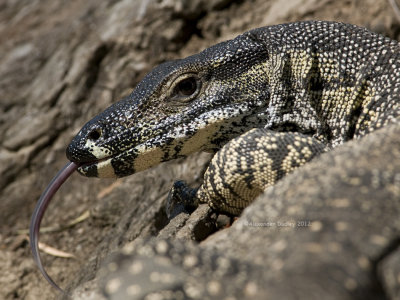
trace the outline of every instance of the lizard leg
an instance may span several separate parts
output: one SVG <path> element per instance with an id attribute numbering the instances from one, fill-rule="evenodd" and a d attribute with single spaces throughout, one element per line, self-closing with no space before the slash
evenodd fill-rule
<path id="1" fill-rule="evenodd" d="M 198 188 L 193 189 L 186 184 L 186 182 L 179 180 L 180 181 L 175 181 L 167 197 L 166 212 L 168 219 L 172 219 L 182 212 L 186 213 L 190 213 L 200 204 L 196 196 Z"/>
<path id="2" fill-rule="evenodd" d="M 326 146 L 314 138 L 299 133 L 287 132 L 278 132 L 266 129 L 255 128 L 230 141 L 216 153 L 206 171 L 203 184 L 197 189 L 190 189 L 182 182 L 176 182 L 170 194 L 170 200 L 176 199 L 176 203 L 183 203 L 184 207 L 195 206 L 199 203 L 206 203 L 219 212 L 237 215 L 268 187 L 286 175 L 309 161 L 324 151 Z"/>
<path id="3" fill-rule="evenodd" d="M 314 138 L 299 133 L 285 132 L 279 132 L 257 128 L 249 131 L 226 144 L 213 158 L 204 176 L 204 182 L 195 195 L 202 202 L 206 202 L 214 209 L 230 214 L 237 215 L 268 187 L 274 184 L 280 179 L 297 168 L 306 163 L 324 151 L 325 145 Z"/>

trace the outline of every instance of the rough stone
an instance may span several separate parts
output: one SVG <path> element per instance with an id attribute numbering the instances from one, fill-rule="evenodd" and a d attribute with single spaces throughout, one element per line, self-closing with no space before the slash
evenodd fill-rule
<path id="1" fill-rule="evenodd" d="M 119 289 L 115 292 L 107 288 L 114 280 L 120 280 L 122 287 L 140 281 L 140 286 L 146 289 L 146 294 L 159 295 L 160 299 L 170 299 L 167 293 L 179 291 L 188 297 L 199 298 L 220 299 L 221 295 L 238 299 L 330 299 L 384 299 L 387 295 L 395 299 L 398 292 L 398 253 L 400 230 L 400 191 L 398 183 L 400 172 L 400 124 L 395 124 L 356 141 L 349 142 L 321 156 L 284 178 L 274 186 L 270 188 L 245 210 L 239 219 L 232 226 L 205 240 L 198 246 L 183 242 L 162 240 L 140 242 L 119 254 L 114 254 L 108 265 L 120 266 L 113 269 L 108 268 L 103 273 L 103 290 L 109 299 L 122 299 L 125 292 Z M 154 272 L 170 273 L 175 278 L 167 285 L 153 283 L 150 275 Z M 142 271 L 133 274 L 126 271 L 131 264 L 142 264 Z M 215 295 L 208 287 L 218 281 L 224 289 Z M 187 287 L 195 283 L 195 292 Z M 246 292 L 250 285 L 253 292 Z M 377 271 L 381 265 L 383 273 Z M 135 299 L 142 299 L 139 294 Z"/>

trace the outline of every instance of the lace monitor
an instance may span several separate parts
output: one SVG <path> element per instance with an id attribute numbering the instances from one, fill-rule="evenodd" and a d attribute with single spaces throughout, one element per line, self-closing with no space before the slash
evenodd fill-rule
<path id="1" fill-rule="evenodd" d="M 185 202 L 199 203 L 206 202 L 216 210 L 237 215 L 266 187 L 323 151 L 337 146 L 349 140 L 362 137 L 396 119 L 400 114 L 399 95 L 400 78 L 399 73 L 400 58 L 399 43 L 359 27 L 342 23 L 309 21 L 267 27 L 251 30 L 231 40 L 213 46 L 196 55 L 162 64 L 149 73 L 128 97 L 116 103 L 87 123 L 67 148 L 67 156 L 71 161 L 83 164 L 77 171 L 86 176 L 105 177 L 122 177 L 138 172 L 168 160 L 186 156 L 197 151 L 217 152 L 204 177 L 205 181 L 197 193 L 185 193 L 193 197 Z M 186 190 L 180 185 L 175 187 Z"/>
<path id="2" fill-rule="evenodd" d="M 323 152 L 331 153 L 332 149 L 350 140 L 359 139 L 392 123 L 398 123 L 400 112 L 400 44 L 364 28 L 342 23 L 319 21 L 308 21 L 258 28 L 211 47 L 198 54 L 179 60 L 164 63 L 152 70 L 128 97 L 114 104 L 86 124 L 67 148 L 67 156 L 73 165 L 66 166 L 71 173 L 76 167 L 82 175 L 93 177 L 123 177 L 146 169 L 165 161 L 186 156 L 199 150 L 216 153 L 205 174 L 203 184 L 199 189 L 191 190 L 182 183 L 176 183 L 172 195 L 188 205 L 207 203 L 217 211 L 237 215 L 270 185 Z M 157 299 L 192 298 L 210 298 L 221 299 L 221 294 L 233 298 L 253 298 L 262 299 L 266 296 L 288 296 L 292 290 L 260 282 L 266 271 L 257 264 L 253 265 L 233 260 L 176 242 L 159 241 L 141 247 L 133 253 L 123 254 L 117 263 L 109 264 L 107 271 L 112 279 L 106 283 L 106 293 L 112 299 L 145 298 L 147 294 L 159 295 Z M 281 252 L 295 242 L 300 253 L 319 250 L 310 230 L 309 235 L 298 234 L 289 238 L 286 233 L 275 237 L 278 246 L 269 250 Z M 315 282 L 327 279 L 331 283 L 341 283 L 335 276 L 341 273 L 319 252 L 311 252 L 316 258 L 308 263 L 310 268 L 325 269 L 324 276 L 312 274 Z M 37 244 L 38 220 L 44 213 L 40 208 L 34 214 L 33 223 L 36 227 L 31 232 L 32 245 Z M 169 274 L 161 285 L 151 285 L 153 272 Z M 309 287 L 294 281 L 294 300 Z M 301 258 L 279 266 L 282 270 L 293 261 L 296 270 L 304 268 Z M 348 277 L 340 291 L 357 286 L 354 279 Z M 340 233 L 327 230 L 326 235 L 339 243 Z M 217 281 L 224 277 L 232 280 L 230 285 L 221 287 Z M 136 257 L 128 272 L 121 262 Z M 359 260 L 357 271 L 367 265 L 365 257 Z M 239 245 L 247 232 L 243 231 L 239 237 L 232 236 Z M 204 283 L 204 289 L 192 289 L 191 284 Z M 266 248 L 255 240 L 253 249 Z M 321 286 L 320 293 L 333 292 L 329 288 L 324 291 L 325 281 Z M 262 217 L 267 212 L 260 209 L 253 213 Z M 355 253 L 348 251 L 346 255 L 336 257 L 338 266 L 341 258 Z M 259 230 L 259 237 L 273 233 Z M 39 265 L 46 278 L 52 282 L 42 267 L 39 260 Z M 346 260 L 343 268 L 354 266 Z M 338 209 L 346 201 L 338 199 Z M 304 241 L 311 242 L 306 244 L 303 252 L 301 246 Z M 271 268 L 277 267 L 277 261 L 272 261 Z M 321 223 L 313 231 L 322 230 Z M 349 275 L 355 268 L 344 271 Z M 313 282 L 305 281 L 318 289 Z M 38 257 L 37 246 L 34 255 Z M 353 215 L 345 215 L 350 220 Z M 236 229 L 243 230 L 239 224 Z"/>

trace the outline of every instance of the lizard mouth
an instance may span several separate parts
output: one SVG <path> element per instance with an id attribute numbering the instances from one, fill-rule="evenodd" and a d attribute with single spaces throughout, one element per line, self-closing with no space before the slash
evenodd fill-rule
<path id="1" fill-rule="evenodd" d="M 111 162 L 113 158 L 111 155 L 110 157 L 106 157 L 101 159 L 91 161 L 80 164 L 77 170 L 80 174 L 85 176 L 88 177 L 99 177 L 100 174 L 101 176 L 100 177 L 116 177 L 113 171 L 113 168 Z M 110 173 L 111 176 L 106 176 L 105 173 Z"/>
<path id="2" fill-rule="evenodd" d="M 99 164 L 100 163 L 107 161 L 109 161 L 114 157 L 112 156 L 107 156 L 109 157 L 105 157 L 101 159 L 91 161 L 87 162 L 81 163 L 80 164 L 78 168 L 78 169 L 84 167 L 86 167 Z"/>

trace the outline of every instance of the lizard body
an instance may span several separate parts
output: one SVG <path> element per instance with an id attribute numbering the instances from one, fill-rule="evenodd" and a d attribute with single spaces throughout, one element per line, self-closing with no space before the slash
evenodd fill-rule
<path id="1" fill-rule="evenodd" d="M 107 177 L 120 177 L 129 175 L 168 160 L 186 156 L 197 151 L 216 152 L 233 138 L 238 146 L 244 142 L 242 134 L 254 128 L 266 129 L 271 134 L 260 143 L 265 147 L 258 147 L 258 155 L 255 160 L 250 151 L 244 156 L 237 155 L 237 151 L 225 151 L 233 161 L 244 159 L 255 161 L 245 173 L 255 173 L 253 167 L 260 165 L 269 153 L 267 145 L 274 144 L 276 132 L 291 132 L 300 137 L 312 138 L 315 145 L 321 143 L 329 149 L 380 128 L 398 117 L 400 113 L 399 98 L 400 76 L 400 47 L 398 42 L 353 25 L 332 22 L 308 21 L 258 28 L 245 33 L 232 40 L 218 44 L 187 58 L 162 64 L 151 71 L 128 97 L 114 104 L 85 125 L 67 148 L 67 156 L 71 161 L 82 164 L 77 171 L 86 176 Z M 257 192 L 243 200 L 239 206 L 216 203 L 213 198 L 203 199 L 203 193 L 196 201 L 207 202 L 218 210 L 237 214 L 255 198 Z M 310 150 L 301 147 L 297 149 L 297 167 L 323 151 L 321 146 L 305 159 L 304 154 Z M 271 160 L 272 168 L 285 174 L 294 168 L 286 168 L 279 162 Z M 244 184 L 228 182 L 233 176 L 228 175 L 220 179 L 228 190 L 234 185 L 240 188 Z M 208 170 L 210 174 L 222 166 L 215 159 Z M 258 190 L 261 190 L 283 176 L 272 176 L 270 180 Z M 295 137 L 286 140 L 285 148 L 295 141 Z M 218 189 L 214 184 L 206 184 L 209 188 Z M 245 138 L 251 140 L 253 135 L 247 134 Z M 215 181 L 216 176 L 207 176 Z M 236 196 L 241 191 L 233 191 Z"/>
<path id="2" fill-rule="evenodd" d="M 196 55 L 162 64 L 151 71 L 128 97 L 114 104 L 87 123 L 80 131 L 67 148 L 67 156 L 70 162 L 61 173 L 66 179 L 76 168 L 83 175 L 91 177 L 124 177 L 169 160 L 186 156 L 197 151 L 217 152 L 206 171 L 203 185 L 197 190 L 190 190 L 184 185 L 175 185 L 188 199 L 182 199 L 193 204 L 205 202 L 218 211 L 237 215 L 269 186 L 288 174 L 320 154 L 354 139 L 359 139 L 370 133 L 378 134 L 380 143 L 392 151 L 391 156 L 396 158 L 397 148 L 392 149 L 379 128 L 386 127 L 395 138 L 398 127 L 389 127 L 389 123 L 398 123 L 400 112 L 400 43 L 357 26 L 335 22 L 310 21 L 278 25 L 251 30 L 231 40 L 213 46 Z M 337 191 L 331 191 L 332 198 L 309 198 L 293 205 L 291 196 L 286 197 L 287 206 L 262 199 L 249 215 L 260 222 L 265 222 L 265 215 L 276 217 L 275 213 L 318 219 L 315 227 L 297 234 L 291 232 L 258 231 L 261 242 L 255 241 L 250 249 L 266 249 L 264 241 L 275 241 L 278 246 L 270 249 L 278 258 L 285 249 L 296 249 L 300 255 L 286 264 L 284 260 L 271 260 L 271 266 L 283 271 L 282 278 L 296 277 L 293 291 L 307 288 L 307 284 L 322 281 L 321 286 L 338 283 L 343 291 L 337 276 L 353 274 L 345 283 L 345 288 L 356 286 L 354 279 L 364 280 L 365 267 L 378 251 L 383 257 L 393 249 L 398 237 L 393 218 L 397 218 L 398 187 L 392 182 L 399 182 L 395 167 L 385 170 L 389 182 L 375 180 L 377 175 L 367 169 L 349 184 L 358 183 L 364 179 L 371 183 L 373 195 L 380 193 L 379 187 L 384 186 L 393 209 L 382 202 L 376 211 L 392 230 L 383 239 L 381 226 L 362 215 L 342 213 L 341 208 L 351 203 L 344 198 L 334 199 Z M 141 272 L 107 269 L 113 278 L 105 284 L 105 293 L 116 299 L 136 298 L 143 299 L 154 290 L 152 275 L 166 268 L 179 277 L 158 287 L 164 299 L 175 299 L 175 293 L 184 298 L 195 298 L 189 285 L 208 278 L 200 275 L 203 271 L 212 275 L 214 285 L 226 274 L 231 274 L 236 283 L 229 286 L 226 295 L 262 299 L 274 292 L 275 284 L 265 291 L 258 275 L 264 272 L 265 268 L 227 259 L 221 254 L 199 253 L 184 245 L 172 242 L 172 246 L 155 247 L 157 260 L 153 259 L 155 251 L 139 246 L 137 262 L 145 269 Z M 50 185 L 50 191 L 40 199 L 32 219 L 30 236 L 34 257 L 48 281 L 55 285 L 42 266 L 38 250 L 38 235 L 41 218 L 55 188 Z M 130 285 L 132 279 L 143 278 L 142 274 L 150 275 L 141 286 L 127 286 L 125 290 L 120 290 L 121 276 Z M 237 224 L 235 244 L 247 243 L 242 234 L 251 235 L 250 229 Z M 346 226 L 360 221 L 363 225 L 357 228 L 360 239 L 355 243 Z M 362 155 L 374 157 L 376 171 L 380 168 L 375 156 L 376 144 L 372 147 L 368 139 L 362 139 L 371 151 Z M 314 272 L 300 279 L 295 276 L 299 270 L 309 270 L 305 260 L 311 260 Z M 199 299 L 206 295 L 215 299 L 221 299 L 215 288 L 196 295 Z M 352 258 L 364 251 L 368 252 L 359 265 L 349 264 Z M 362 212 L 365 208 L 363 201 L 354 201 L 355 212 Z M 351 245 L 342 256 L 329 250 L 341 251 L 341 240 L 344 247 Z M 275 295 L 284 295 L 292 291 L 284 288 Z M 347 177 L 340 174 L 334 184 Z M 54 181 L 58 186 L 62 183 L 57 175 Z M 340 266 L 335 265 L 342 257 L 346 258 Z M 175 260 L 177 248 L 182 260 Z M 344 220 L 338 225 L 333 217 Z M 349 173 L 355 171 L 343 165 Z M 316 186 L 320 187 L 320 181 L 315 180 Z M 136 256 L 129 252 L 129 259 Z M 320 276 L 322 268 L 326 275 Z M 325 246 L 331 249 L 322 251 Z"/>

